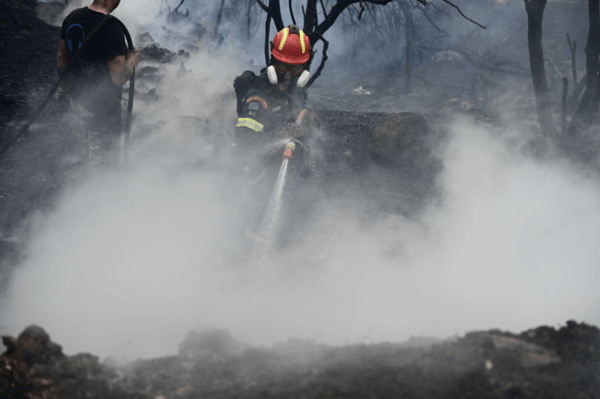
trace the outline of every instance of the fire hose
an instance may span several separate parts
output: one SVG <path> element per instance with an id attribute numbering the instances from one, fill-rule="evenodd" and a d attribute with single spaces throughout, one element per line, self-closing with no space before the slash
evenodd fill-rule
<path id="1" fill-rule="evenodd" d="M 2 155 L 24 135 L 49 102 L 64 79 L 65 79 L 75 62 L 81 54 L 83 49 L 97 31 L 105 25 L 109 20 L 113 20 L 120 25 L 123 30 L 127 43 L 128 47 L 130 51 L 134 50 L 133 42 L 131 38 L 130 34 L 124 24 L 117 18 L 111 15 L 106 15 L 96 27 L 91 32 L 76 52 L 49 91 L 45 99 L 32 116 L 21 128 L 0 150 L 0 155 Z M 124 151 L 126 163 L 128 160 L 129 141 L 131 126 L 135 85 L 135 67 L 130 78 L 129 96 L 125 132 Z"/>

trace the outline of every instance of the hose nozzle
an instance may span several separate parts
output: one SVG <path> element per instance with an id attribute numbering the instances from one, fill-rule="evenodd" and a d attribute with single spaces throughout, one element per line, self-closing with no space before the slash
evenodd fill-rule
<path id="1" fill-rule="evenodd" d="M 293 151 L 294 151 L 296 147 L 294 143 L 292 142 L 288 142 L 285 146 L 283 157 L 285 159 L 291 159 L 293 155 Z"/>

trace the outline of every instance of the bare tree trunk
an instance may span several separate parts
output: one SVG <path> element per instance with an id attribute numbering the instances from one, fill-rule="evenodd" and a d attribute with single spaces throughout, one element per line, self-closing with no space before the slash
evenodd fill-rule
<path id="1" fill-rule="evenodd" d="M 225 0 L 221 0 L 220 8 L 219 11 L 213 35 L 216 37 L 216 36 L 218 32 L 218 28 L 220 24 L 224 7 Z"/>
<path id="2" fill-rule="evenodd" d="M 314 31 L 317 24 L 316 22 L 317 12 L 317 0 L 307 0 L 306 14 L 305 15 L 303 31 L 308 33 L 312 33 Z M 312 39 L 310 43 L 313 43 Z"/>
<path id="3" fill-rule="evenodd" d="M 598 80 L 598 58 L 600 54 L 600 0 L 589 0 L 588 4 L 589 20 L 589 28 L 588 39 L 585 51 L 586 53 L 586 66 L 587 70 L 586 81 L 586 89 L 568 128 L 568 133 L 574 135 L 583 128 L 589 119 L 590 111 L 593 110 L 593 103 L 596 102 L 595 112 L 597 112 Z"/>
<path id="4" fill-rule="evenodd" d="M 277 31 L 284 29 L 284 25 L 281 13 L 280 2 L 280 0 L 269 0 L 269 13 L 271 16 L 276 27 Z"/>
<path id="5" fill-rule="evenodd" d="M 267 16 L 265 24 L 265 43 L 264 47 L 266 67 L 270 66 L 270 48 L 269 44 L 270 36 L 271 15 L 272 14 L 268 13 Z"/>
<path id="6" fill-rule="evenodd" d="M 543 16 L 547 0 L 524 0 L 526 10 L 528 17 L 528 38 L 530 65 L 533 86 L 535 95 L 540 128 L 543 134 L 549 136 L 556 136 L 557 134 L 553 118 L 548 88 L 546 78 L 542 42 L 542 30 Z"/>
<path id="7" fill-rule="evenodd" d="M 568 80 L 567 77 L 563 77 L 563 90 L 562 97 L 561 118 L 561 122 L 562 134 L 565 135 L 567 131 L 566 105 L 567 105 L 568 84 Z"/>
<path id="8" fill-rule="evenodd" d="M 413 28 L 414 26 L 412 17 L 411 8 L 406 4 L 402 4 L 401 8 L 403 12 L 405 21 L 406 48 L 405 65 L 405 91 L 407 94 L 412 92 L 412 75 L 413 53 Z"/>
<path id="9" fill-rule="evenodd" d="M 566 36 L 571 53 L 572 57 L 572 69 L 573 81 L 573 85 L 575 88 L 578 84 L 577 73 L 576 60 L 576 56 L 577 42 L 573 41 L 572 43 L 568 33 L 566 33 Z"/>
<path id="10" fill-rule="evenodd" d="M 250 37 L 251 21 L 251 11 L 252 5 L 254 0 L 248 0 L 247 13 L 247 38 L 249 41 Z"/>

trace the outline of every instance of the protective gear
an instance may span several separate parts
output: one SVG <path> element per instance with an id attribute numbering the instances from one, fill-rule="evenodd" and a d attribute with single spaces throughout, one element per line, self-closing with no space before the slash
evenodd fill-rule
<path id="1" fill-rule="evenodd" d="M 297 82 L 297 86 L 301 88 L 305 86 L 308 82 L 310 78 L 310 73 L 308 70 L 304 70 L 300 76 Z"/>
<path id="2" fill-rule="evenodd" d="M 306 65 L 302 64 L 287 64 L 279 61 L 275 61 L 273 65 L 274 65 L 275 69 L 281 74 L 285 74 L 289 71 L 292 76 L 297 76 L 301 74 L 304 70 Z"/>
<path id="3" fill-rule="evenodd" d="M 277 69 L 276 65 L 272 65 L 267 68 L 267 74 L 270 84 L 279 84 L 279 75 L 282 73 Z M 305 65 L 300 65 L 303 69 L 299 77 L 296 81 L 297 86 L 301 88 L 305 86 L 308 82 L 310 78 L 310 73 L 308 70 L 304 70 Z M 286 69 L 285 73 L 283 73 L 284 83 L 289 84 L 292 80 L 293 74 L 291 70 Z"/>
<path id="4" fill-rule="evenodd" d="M 308 38 L 298 26 L 294 25 L 290 25 L 276 34 L 272 44 L 272 50 L 271 52 L 274 58 L 280 62 L 293 65 L 304 64 L 310 60 L 310 42 Z"/>
<path id="5" fill-rule="evenodd" d="M 299 124 L 295 122 L 291 122 L 282 130 L 276 135 L 280 137 L 287 140 L 294 140 L 304 136 L 304 130 Z"/>
<path id="6" fill-rule="evenodd" d="M 278 82 L 278 78 L 276 70 L 274 66 L 272 65 L 267 68 L 267 75 L 270 83 L 273 84 L 277 84 Z"/>

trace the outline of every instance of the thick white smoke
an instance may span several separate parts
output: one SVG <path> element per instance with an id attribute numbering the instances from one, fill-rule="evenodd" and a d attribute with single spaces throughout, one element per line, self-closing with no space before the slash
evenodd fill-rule
<path id="1" fill-rule="evenodd" d="M 520 154 L 517 147 L 481 128 L 462 120 L 453 126 L 451 140 L 443 155 L 444 169 L 440 180 L 445 193 L 442 203 L 428 210 L 420 220 L 390 219 L 366 230 L 349 215 L 322 214 L 322 223 L 304 232 L 310 238 L 277 255 L 258 283 L 245 280 L 244 266 L 232 256 L 241 239 L 235 233 L 235 219 L 240 216 L 239 201 L 229 195 L 228 185 L 233 183 L 226 173 L 188 170 L 174 173 L 157 166 L 141 165 L 120 175 L 98 177 L 69 192 L 54 213 L 45 218 L 30 247 L 28 257 L 14 277 L 1 322 L 13 335 L 32 322 L 44 326 L 68 353 L 88 350 L 103 356 L 149 357 L 176 353 L 178 344 L 190 329 L 225 328 L 252 344 L 267 344 L 292 337 L 318 337 L 318 341 L 337 344 L 366 340 L 400 341 L 412 335 L 450 336 L 474 329 L 500 328 L 516 331 L 542 324 L 556 325 L 570 319 L 600 324 L 599 253 L 595 240 L 600 231 L 600 189 L 598 181 L 560 163 L 534 161 Z M 329 256 L 316 263 L 307 261 L 326 246 Z"/>

